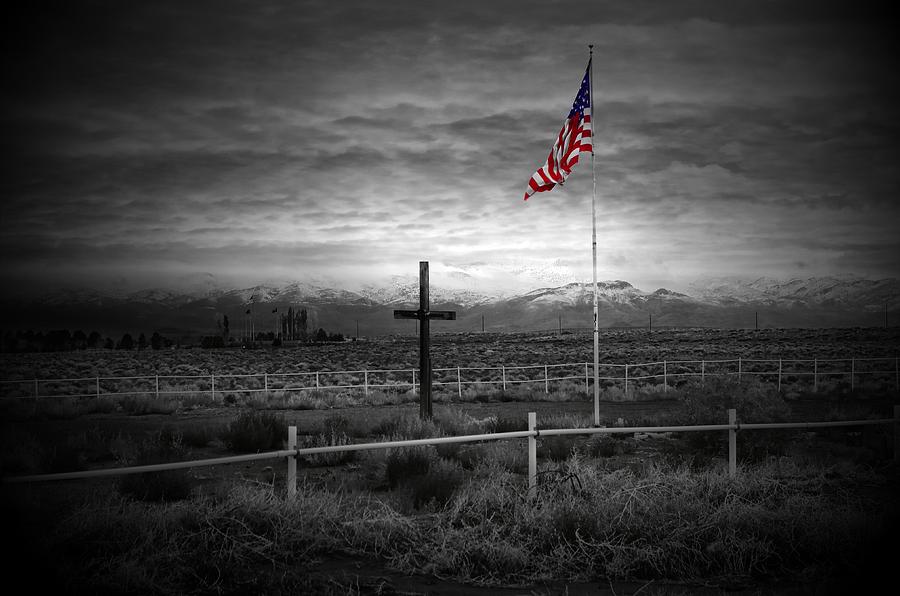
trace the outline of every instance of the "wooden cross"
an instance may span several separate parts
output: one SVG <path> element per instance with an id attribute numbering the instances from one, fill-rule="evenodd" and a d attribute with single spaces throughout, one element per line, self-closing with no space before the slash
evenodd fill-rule
<path id="1" fill-rule="evenodd" d="M 427 261 L 421 261 L 419 265 L 420 298 L 418 310 L 394 310 L 394 319 L 416 319 L 420 322 L 419 326 L 420 366 L 420 417 L 429 420 L 432 416 L 432 402 L 431 398 L 432 372 L 430 354 L 430 320 L 434 319 L 445 320 L 456 320 L 456 311 L 431 311 L 429 304 L 429 265 Z"/>

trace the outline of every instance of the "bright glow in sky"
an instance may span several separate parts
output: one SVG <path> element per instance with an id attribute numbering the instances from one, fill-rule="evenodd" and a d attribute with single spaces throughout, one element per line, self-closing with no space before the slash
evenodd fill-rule
<path id="1" fill-rule="evenodd" d="M 852 274 L 878 278 L 899 276 L 898 84 L 893 21 L 859 3 L 720 1 L 532 3 L 458 0 L 451 3 L 334 1 L 154 1 L 142 2 L 69 2 L 64 9 L 11 15 L 5 26 L 3 137 L 6 159 L 0 240 L 4 278 L 12 287 L 50 289 L 72 285 L 127 289 L 318 280 L 350 288 L 416 273 L 419 260 L 429 260 L 436 275 L 476 291 L 591 280 L 591 166 L 584 158 L 564 187 L 521 201 L 528 178 L 543 162 L 577 91 L 592 42 L 599 279 L 624 279 L 642 289 L 682 289 L 699 276 L 783 277 Z"/>

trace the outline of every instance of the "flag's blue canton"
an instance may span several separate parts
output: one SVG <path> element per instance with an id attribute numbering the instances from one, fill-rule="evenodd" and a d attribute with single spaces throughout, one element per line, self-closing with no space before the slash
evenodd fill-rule
<path id="1" fill-rule="evenodd" d="M 571 111 L 569 113 L 568 118 L 572 118 L 577 113 L 579 117 L 583 117 L 583 113 L 585 109 L 591 106 L 589 73 L 586 73 L 582 82 L 581 86 L 573 104 Z"/>

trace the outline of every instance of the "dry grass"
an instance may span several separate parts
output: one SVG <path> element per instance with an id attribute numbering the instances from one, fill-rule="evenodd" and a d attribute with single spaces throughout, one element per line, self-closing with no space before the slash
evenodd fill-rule
<path id="1" fill-rule="evenodd" d="M 478 454 L 465 467 L 459 454 L 446 458 L 434 447 L 368 453 L 357 463 L 371 472 L 368 487 L 334 490 L 314 483 L 302 485 L 296 500 L 285 500 L 282 485 L 244 483 L 215 498 L 197 493 L 189 500 L 161 505 L 97 493 L 55 521 L 55 531 L 34 537 L 41 551 L 54 558 L 73 586 L 102 591 L 112 586 L 131 592 L 173 593 L 244 589 L 280 592 L 301 587 L 314 588 L 314 561 L 338 552 L 364 558 L 378 557 L 403 574 L 423 573 L 480 585 L 521 585 L 544 580 L 659 579 L 737 585 L 762 581 L 817 580 L 861 568 L 870 545 L 896 518 L 896 469 L 787 458 L 742 467 L 734 478 L 717 468 L 699 470 L 657 462 L 639 470 L 606 468 L 577 450 L 562 461 L 547 461 L 539 466 L 540 487 L 535 495 L 525 491 L 523 444 L 513 440 L 465 446 Z M 72 553 L 70 544 L 83 545 Z M 421 428 L 404 429 L 416 435 Z"/>

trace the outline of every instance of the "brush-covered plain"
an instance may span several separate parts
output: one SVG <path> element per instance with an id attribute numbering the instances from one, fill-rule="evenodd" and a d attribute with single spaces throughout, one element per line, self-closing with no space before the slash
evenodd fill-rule
<path id="1" fill-rule="evenodd" d="M 582 435 L 538 439 L 538 490 L 527 491 L 527 447 L 524 439 L 310 455 L 300 459 L 297 497 L 286 498 L 286 464 L 279 460 L 96 479 L 2 485 L 11 573 L 67 593 L 198 594 L 263 593 L 402 594 L 408 577 L 432 578 L 422 593 L 518 587 L 536 593 L 576 593 L 576 588 L 631 580 L 646 593 L 692 593 L 702 589 L 743 590 L 747 593 L 833 593 L 864 590 L 890 573 L 890 537 L 898 521 L 898 469 L 893 457 L 893 424 L 809 430 L 743 431 L 738 434 L 739 474 L 727 475 L 725 433 Z M 54 406 L 20 400 L 4 407 L 3 477 L 194 459 L 282 448 L 289 424 L 299 426 L 301 447 L 524 430 L 527 411 L 537 411 L 539 429 L 592 427 L 593 402 L 578 381 L 544 391 L 544 387 L 470 388 L 462 399 L 456 388 L 437 390 L 434 420 L 420 421 L 414 393 L 326 396 L 303 407 L 236 394 L 232 402 L 211 403 L 186 395 L 157 410 L 115 400 L 92 411 L 89 398 Z M 602 424 L 635 426 L 724 423 L 727 408 L 736 408 L 741 422 L 891 418 L 897 391 L 843 386 L 782 390 L 756 377 L 693 379 L 663 392 L 656 383 L 626 394 L 613 385 L 602 393 Z M 437 336 L 437 353 L 496 362 L 498 352 L 520 364 L 591 355 L 584 337 L 453 338 Z M 896 352 L 896 336 L 843 329 L 826 342 L 818 331 L 797 332 L 779 348 L 747 340 L 747 353 L 819 353 L 819 349 L 881 357 Z M 181 367 L 208 367 L 207 358 L 260 370 L 313 359 L 305 350 L 181 353 Z M 694 340 L 672 330 L 667 345 L 649 343 L 634 332 L 621 336 L 613 357 L 642 360 L 694 350 Z M 331 369 L 357 369 L 373 342 L 353 342 L 326 349 L 348 351 L 335 358 Z M 711 346 L 712 331 L 697 333 L 704 358 L 739 351 L 729 333 L 725 345 Z M 369 365 L 385 366 L 384 356 L 369 354 Z"/>

